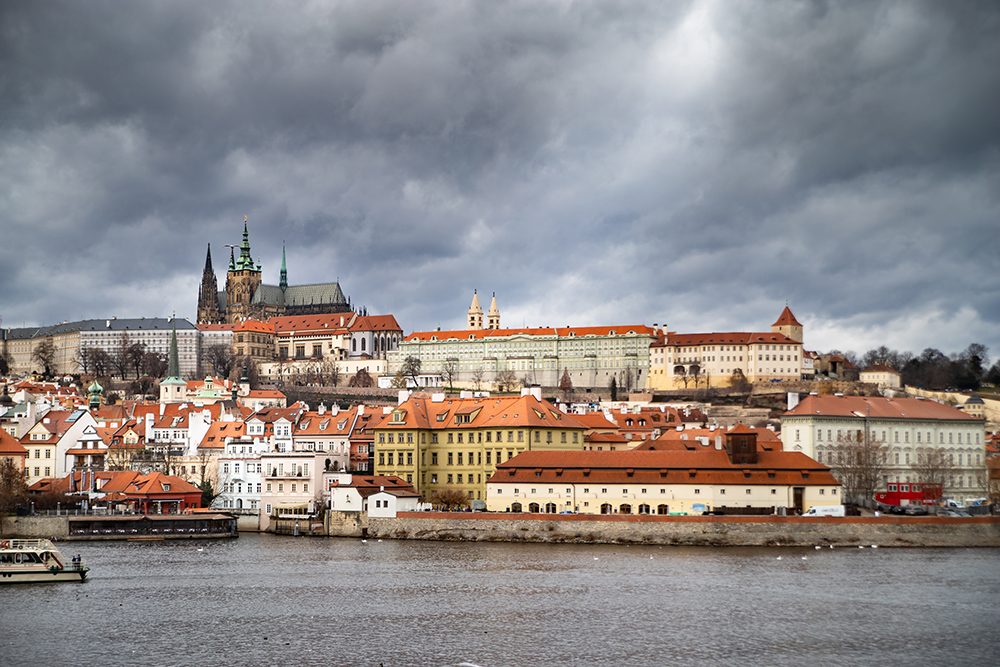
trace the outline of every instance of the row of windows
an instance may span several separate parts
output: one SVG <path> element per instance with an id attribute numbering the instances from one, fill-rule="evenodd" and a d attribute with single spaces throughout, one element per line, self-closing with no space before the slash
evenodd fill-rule
<path id="1" fill-rule="evenodd" d="M 284 493 L 285 485 L 282 481 L 282 483 L 277 483 L 277 493 Z M 298 483 L 290 483 L 290 493 L 297 493 Z M 302 493 L 309 493 L 309 483 L 302 483 Z M 267 493 L 272 493 L 272 483 L 267 483 L 265 488 Z M 260 486 L 258 483 L 258 493 Z"/>
<path id="2" fill-rule="evenodd" d="M 622 491 L 623 496 L 629 496 L 635 492 L 623 486 Z M 641 488 L 640 495 L 648 495 L 648 488 Z M 668 489 L 662 486 L 659 490 L 660 494 L 666 494 Z M 745 488 L 745 495 L 751 495 L 753 490 L 752 488 Z M 726 495 L 726 488 L 718 488 L 720 495 Z M 589 494 L 592 490 L 588 487 L 584 487 L 582 493 Z M 600 493 L 604 495 L 608 494 L 608 488 L 601 488 Z M 497 495 L 503 495 L 503 488 L 496 488 Z M 537 488 L 531 488 L 530 495 L 537 495 Z M 776 495 L 778 489 L 770 488 L 770 494 Z M 516 495 L 520 493 L 520 489 L 515 487 L 512 494 Z M 819 488 L 819 495 L 825 495 L 825 488 Z M 572 489 L 566 487 L 565 494 L 572 494 Z M 700 495 L 701 489 L 696 487 L 693 492 Z M 554 494 L 554 488 L 548 488 L 548 494 Z M 832 496 L 837 494 L 836 488 L 831 490 Z"/>
<path id="3" fill-rule="evenodd" d="M 477 452 L 468 452 L 467 458 L 464 452 L 447 452 L 447 466 L 456 465 L 460 466 L 467 465 L 482 465 L 485 457 L 485 465 L 493 465 L 494 455 L 493 449 Z M 404 465 L 404 453 L 407 466 L 413 466 L 413 452 L 393 452 L 381 451 L 378 455 L 378 466 L 385 466 Z M 439 466 L 439 452 L 431 452 L 431 466 Z M 500 464 L 504 450 L 498 448 L 495 452 L 495 464 Z M 515 456 L 515 450 L 507 449 L 507 461 Z M 421 452 L 421 466 L 426 465 L 426 452 Z"/>
<path id="4" fill-rule="evenodd" d="M 44 450 L 36 449 L 34 451 L 34 458 L 37 459 L 42 458 L 41 452 L 44 451 L 44 458 L 48 459 L 51 458 L 51 450 L 47 449 Z"/>
<path id="5" fill-rule="evenodd" d="M 922 431 L 916 430 L 915 434 L 916 444 L 933 444 L 932 431 Z M 963 444 L 963 432 L 948 432 L 948 444 Z M 871 437 L 886 443 L 890 441 L 887 438 L 887 430 L 871 430 Z M 843 429 L 836 429 L 836 439 L 833 435 L 833 429 L 826 429 L 826 441 L 833 442 L 843 437 Z M 980 433 L 965 432 L 965 444 L 973 444 L 973 434 L 976 445 L 980 444 Z M 859 439 L 863 437 L 863 431 L 859 429 L 851 429 L 846 432 L 848 436 L 853 435 Z M 816 442 L 824 442 L 824 429 L 816 428 Z M 900 430 L 893 430 L 893 443 L 900 443 Z M 910 443 L 910 430 L 903 430 L 903 443 Z M 945 444 L 945 434 L 942 430 L 938 435 L 938 444 Z M 796 428 L 796 442 L 800 439 L 799 432 Z"/>
<path id="6" fill-rule="evenodd" d="M 503 431 L 475 431 L 467 433 L 459 432 L 447 432 L 446 444 L 482 443 L 499 442 L 503 442 Z M 405 439 L 405 444 L 414 444 L 413 432 L 395 434 L 391 433 L 378 433 L 378 444 L 403 444 Z M 572 432 L 571 436 L 564 431 L 559 436 L 561 443 L 568 443 L 579 444 L 580 432 Z M 524 442 L 524 431 L 519 429 L 516 433 L 516 442 Z M 507 431 L 507 442 L 515 442 L 515 430 Z M 438 433 L 431 433 L 431 444 L 438 444 Z M 552 431 L 546 431 L 546 442 L 553 442 Z M 536 430 L 534 441 L 540 442 L 541 432 Z M 421 438 L 421 443 L 426 445 L 426 433 L 422 433 Z"/>

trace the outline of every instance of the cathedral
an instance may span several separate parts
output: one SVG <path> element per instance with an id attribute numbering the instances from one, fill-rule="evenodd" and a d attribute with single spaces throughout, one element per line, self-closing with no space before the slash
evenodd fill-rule
<path id="1" fill-rule="evenodd" d="M 330 283 L 295 286 L 288 286 L 285 253 L 283 248 L 279 285 L 263 285 L 261 264 L 251 257 L 246 220 L 239 254 L 236 258 L 234 246 L 230 246 L 231 252 L 226 281 L 225 290 L 219 290 L 212 264 L 210 243 L 198 300 L 197 324 L 236 323 L 248 318 L 267 322 L 271 317 L 352 312 L 350 301 L 346 299 L 338 283 Z"/>

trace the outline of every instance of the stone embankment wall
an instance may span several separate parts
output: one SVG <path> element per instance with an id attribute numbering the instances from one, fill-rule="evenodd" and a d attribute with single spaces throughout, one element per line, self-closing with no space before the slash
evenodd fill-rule
<path id="1" fill-rule="evenodd" d="M 947 518 L 927 517 L 692 517 L 544 515 L 525 515 L 482 513 L 401 513 L 397 518 L 373 518 L 357 513 L 332 512 L 327 515 L 326 534 L 330 536 L 449 541 L 640 544 L 706 546 L 828 546 L 851 547 L 876 545 L 883 547 L 1000 547 L 1000 517 Z M 2 537 L 68 537 L 67 517 L 3 517 Z"/>
<path id="2" fill-rule="evenodd" d="M 707 546 L 827 546 L 994 547 L 1000 546 L 1000 518 L 873 517 L 639 517 L 559 515 L 548 516 L 534 515 L 430 513 L 403 513 L 394 519 L 358 518 L 356 536 L 364 528 L 366 536 L 379 538 L 460 541 L 643 544 Z M 350 530 L 338 533 L 347 537 Z"/>
<path id="3" fill-rule="evenodd" d="M 55 537 L 62 538 L 69 535 L 69 521 L 67 516 L 39 516 L 9 516 L 0 518 L 0 536 L 7 537 L 34 538 L 48 538 Z"/>

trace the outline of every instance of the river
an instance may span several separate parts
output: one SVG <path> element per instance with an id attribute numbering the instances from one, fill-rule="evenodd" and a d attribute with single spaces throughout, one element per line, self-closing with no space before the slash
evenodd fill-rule
<path id="1" fill-rule="evenodd" d="M 437 666 L 529 667 L 533 665 L 762 665 L 994 665 L 1000 654 L 1000 549 L 892 549 L 730 548 L 385 541 L 244 534 L 234 541 L 61 543 L 65 556 L 81 554 L 93 571 L 87 583 L 0 586 L 0 665 L 69 667 L 74 665 L 219 666 Z"/>

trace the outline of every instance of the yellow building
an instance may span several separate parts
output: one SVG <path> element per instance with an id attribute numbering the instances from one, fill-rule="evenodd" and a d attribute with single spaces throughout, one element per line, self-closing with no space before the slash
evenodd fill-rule
<path id="1" fill-rule="evenodd" d="M 525 392 L 519 397 L 487 397 L 473 398 L 471 392 L 463 392 L 463 398 L 447 398 L 441 393 L 430 398 L 413 397 L 388 411 L 381 422 L 374 426 L 375 475 L 394 475 L 409 482 L 426 499 L 431 499 L 435 491 L 459 491 L 471 501 L 486 499 L 486 481 L 501 463 L 527 450 L 583 450 L 585 426 L 540 398 L 536 389 L 535 393 Z"/>
<path id="2" fill-rule="evenodd" d="M 795 318 L 789 308 L 785 308 L 769 332 L 739 332 L 686 334 L 668 333 L 650 345 L 649 358 L 650 367 L 646 388 L 666 390 L 705 387 L 723 387 L 731 385 L 734 377 L 743 376 L 748 382 L 793 381 L 803 379 L 803 327 Z"/>

